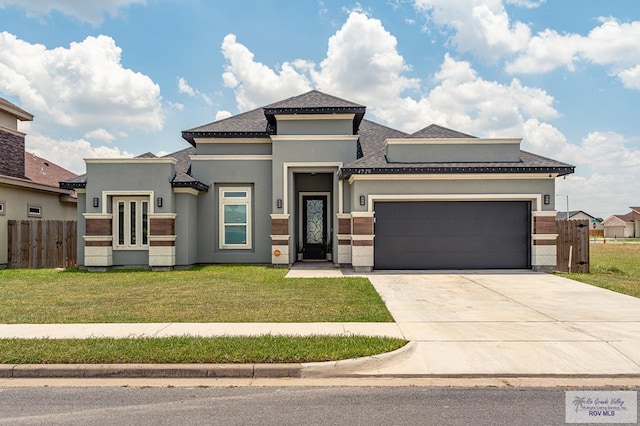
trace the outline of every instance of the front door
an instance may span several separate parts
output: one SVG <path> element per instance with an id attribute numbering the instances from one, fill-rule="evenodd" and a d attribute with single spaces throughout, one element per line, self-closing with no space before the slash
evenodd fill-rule
<path id="1" fill-rule="evenodd" d="M 326 259 L 327 213 L 327 197 L 322 195 L 310 195 L 308 196 L 303 196 L 303 233 L 302 237 L 303 241 L 303 259 Z"/>

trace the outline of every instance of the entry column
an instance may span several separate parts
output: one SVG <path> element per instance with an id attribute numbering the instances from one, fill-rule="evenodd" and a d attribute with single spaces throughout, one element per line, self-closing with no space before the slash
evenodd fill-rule
<path id="1" fill-rule="evenodd" d="M 374 264 L 374 248 L 373 244 L 374 236 L 374 212 L 352 212 L 352 264 L 355 272 L 368 272 L 372 271 Z"/>

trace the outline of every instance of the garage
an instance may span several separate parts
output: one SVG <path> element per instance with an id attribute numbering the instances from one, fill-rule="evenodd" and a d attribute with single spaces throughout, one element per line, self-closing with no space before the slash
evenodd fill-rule
<path id="1" fill-rule="evenodd" d="M 531 209 L 530 202 L 514 201 L 426 201 L 422 202 L 377 202 L 374 206 L 375 214 L 374 269 L 429 269 L 433 270 L 452 269 L 531 269 Z"/>

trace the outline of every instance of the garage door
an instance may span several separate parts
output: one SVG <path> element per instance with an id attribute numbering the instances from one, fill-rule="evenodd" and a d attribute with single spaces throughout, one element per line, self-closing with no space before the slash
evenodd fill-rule
<path id="1" fill-rule="evenodd" d="M 375 204 L 375 230 L 374 251 L 375 269 L 527 269 L 531 268 L 530 255 L 530 245 L 531 231 L 529 202 L 480 202 L 380 202 Z"/>

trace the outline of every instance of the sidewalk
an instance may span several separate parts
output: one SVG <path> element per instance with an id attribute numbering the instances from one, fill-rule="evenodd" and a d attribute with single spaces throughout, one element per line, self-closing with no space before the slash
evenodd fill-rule
<path id="1" fill-rule="evenodd" d="M 392 323 L 208 323 L 104 324 L 0 324 L 0 338 L 18 338 L 161 337 L 187 335 L 200 336 L 245 336 L 262 334 L 285 335 L 365 335 L 386 336 L 410 340 L 409 344 L 391 353 L 357 359 L 329 362 L 296 364 L 188 365 L 0 365 L 0 378 L 35 377 L 235 377 L 239 378 L 280 377 L 320 378 L 339 377 L 591 377 L 601 378 L 622 377 L 640 378 L 640 299 L 580 283 L 557 276 L 527 271 L 473 271 L 408 272 L 367 274 L 396 321 Z M 341 270 L 324 265 L 295 267 L 288 273 L 294 276 L 314 277 L 343 275 Z"/>

